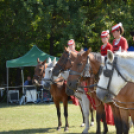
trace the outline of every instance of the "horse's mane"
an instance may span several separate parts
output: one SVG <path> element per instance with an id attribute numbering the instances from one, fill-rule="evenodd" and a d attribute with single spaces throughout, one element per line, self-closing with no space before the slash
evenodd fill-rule
<path id="1" fill-rule="evenodd" d="M 126 52 L 116 52 L 115 55 L 116 55 L 123 58 L 134 58 L 134 52 L 128 52 L 124 51 Z"/>
<path id="2" fill-rule="evenodd" d="M 86 51 L 81 51 L 76 54 L 79 55 L 80 55 L 84 53 Z"/>

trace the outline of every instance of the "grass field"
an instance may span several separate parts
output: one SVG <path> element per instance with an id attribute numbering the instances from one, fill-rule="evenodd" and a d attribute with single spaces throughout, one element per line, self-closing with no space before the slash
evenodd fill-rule
<path id="1" fill-rule="evenodd" d="M 0 134 L 53 134 L 64 133 L 64 125 L 65 123 L 63 113 L 63 106 L 61 102 L 62 123 L 62 128 L 61 130 L 57 132 L 56 130 L 57 124 L 57 119 L 56 110 L 54 104 L 30 104 L 22 105 L 20 106 L 15 104 L 11 104 L 7 105 L 6 103 L 0 103 Z M 69 104 L 69 131 L 66 133 L 74 134 L 78 134 L 82 132 L 84 128 L 80 127 L 80 126 L 82 122 L 82 118 L 81 113 L 79 107 L 71 104 Z M 109 131 L 108 134 L 115 134 L 115 127 L 113 126 L 108 126 Z M 92 128 L 91 126 L 89 132 L 91 134 L 95 134 L 96 128 L 96 122 L 95 124 Z M 134 134 L 134 128 L 131 128 L 130 134 Z M 101 131 L 103 131 L 103 126 L 102 129 Z"/>

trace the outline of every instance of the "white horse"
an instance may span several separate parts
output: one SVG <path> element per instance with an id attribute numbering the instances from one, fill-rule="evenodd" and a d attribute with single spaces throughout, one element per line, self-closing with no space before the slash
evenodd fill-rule
<path id="1" fill-rule="evenodd" d="M 83 126 L 81 127 L 85 126 L 85 130 L 84 128 L 83 133 L 88 133 L 89 127 L 89 113 L 90 103 L 88 98 L 87 97 L 87 96 L 83 90 L 84 89 L 78 88 L 78 90 L 77 88 L 78 92 L 75 92 L 75 96 L 77 97 L 82 108 L 84 119 L 85 117 L 85 125 L 83 122 L 81 126 Z M 55 58 L 53 62 L 51 62 L 50 58 L 48 61 L 48 66 L 45 70 L 45 75 L 44 80 L 53 79 L 54 82 L 58 77 L 59 77 L 63 77 L 65 81 L 66 79 L 67 81 L 68 75 L 69 77 L 69 72 L 67 71 L 65 71 L 59 74 L 59 76 L 57 77 L 53 76 L 52 75 L 52 71 L 54 67 L 56 64 L 56 60 Z M 94 121 L 91 121 L 90 126 L 93 126 L 94 125 Z M 44 84 L 48 85 L 45 83 L 49 83 L 44 81 Z M 53 82 L 49 81 L 50 84 L 53 84 L 51 83 Z"/>
<path id="2" fill-rule="evenodd" d="M 106 64 L 103 69 L 102 74 L 101 72 L 99 83 L 98 81 L 98 86 L 96 92 L 97 90 L 97 95 L 103 102 L 107 102 L 106 96 L 108 92 L 116 96 L 117 95 L 118 95 L 120 91 L 127 83 L 128 82 L 134 82 L 134 68 L 133 70 L 134 64 L 134 53 L 130 52 L 118 52 L 114 55 L 110 50 L 108 50 L 107 59 L 108 57 Z M 115 56 L 117 59 L 116 64 L 114 69 L 113 67 L 114 63 Z M 107 73 L 112 76 L 111 81 L 109 76 L 106 76 L 106 72 Z M 109 84 L 109 88 L 110 89 L 106 90 L 108 87 L 108 83 Z M 113 68 L 113 72 L 112 74 L 112 70 Z M 110 81 L 110 85 L 109 83 Z"/>
<path id="3" fill-rule="evenodd" d="M 107 56 L 107 60 L 105 66 L 104 66 L 101 74 L 100 77 L 99 81 L 97 85 L 96 93 L 99 99 L 104 102 L 107 103 L 107 102 L 111 102 L 111 100 L 109 96 L 111 96 L 111 98 L 117 96 L 123 87 L 124 89 L 125 85 L 127 89 L 130 88 L 134 82 L 134 53 L 132 52 L 117 52 L 116 51 L 115 56 L 112 51 L 108 50 Z M 127 105 L 129 104 L 131 108 L 130 109 L 128 105 L 128 108 L 124 107 L 120 107 L 120 112 L 121 114 L 123 110 L 125 110 L 129 109 L 132 119 L 132 120 L 129 121 L 129 125 L 132 126 L 134 121 L 133 109 L 131 109 L 134 105 L 131 103 L 134 103 L 134 102 L 126 102 L 126 106 Z M 134 95 L 130 92 L 129 94 L 125 94 L 125 97 L 127 95 Z M 122 98 L 124 95 L 124 94 L 122 94 Z M 129 97 L 132 98 L 132 96 Z M 123 116 L 122 119 L 124 118 Z M 130 85 L 129 87 L 129 83 Z"/>

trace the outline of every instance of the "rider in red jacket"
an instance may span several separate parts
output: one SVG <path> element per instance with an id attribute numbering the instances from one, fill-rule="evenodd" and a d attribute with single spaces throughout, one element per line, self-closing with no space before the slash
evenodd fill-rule
<path id="1" fill-rule="evenodd" d="M 107 56 L 107 50 L 109 50 L 113 51 L 113 49 L 112 45 L 108 42 L 109 40 L 109 30 L 105 31 L 102 31 L 101 35 L 101 39 L 103 44 L 101 47 L 101 55 L 103 56 Z"/>
<path id="2" fill-rule="evenodd" d="M 113 52 L 119 51 L 120 47 L 121 48 L 121 52 L 126 51 L 127 51 L 128 47 L 128 45 L 127 41 L 124 37 L 120 36 L 124 33 L 124 27 L 123 29 L 122 23 L 121 23 L 114 25 L 112 28 L 112 33 L 115 39 L 113 41 Z"/>
<path id="3" fill-rule="evenodd" d="M 70 51 L 73 51 L 78 53 L 79 52 L 75 50 L 75 43 L 74 39 L 70 39 L 67 44 Z"/>

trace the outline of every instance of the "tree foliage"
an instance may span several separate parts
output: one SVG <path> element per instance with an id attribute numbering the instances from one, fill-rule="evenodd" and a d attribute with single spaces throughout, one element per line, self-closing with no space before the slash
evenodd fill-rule
<path id="1" fill-rule="evenodd" d="M 133 45 L 132 38 L 129 32 L 134 30 L 134 24 L 133 26 L 134 19 L 134 2 L 131 0 L 0 0 L 0 60 L 1 64 L 0 71 L 1 71 L 0 78 L 1 80 L 6 78 L 6 60 L 14 59 L 23 55 L 32 48 L 33 45 L 35 44 L 43 51 L 52 55 L 60 57 L 63 51 L 63 49 L 67 42 L 70 38 L 74 38 L 76 42 L 76 48 L 78 51 L 82 47 L 88 47 L 86 48 L 92 47 L 92 51 L 100 51 L 100 46 L 102 45 L 100 37 L 101 32 L 108 29 L 111 30 L 111 27 L 117 23 L 122 22 L 124 27 L 125 31 L 124 35 L 130 45 Z M 112 43 L 113 38 L 111 34 L 110 42 Z M 15 71 L 11 72 L 16 75 Z"/>

